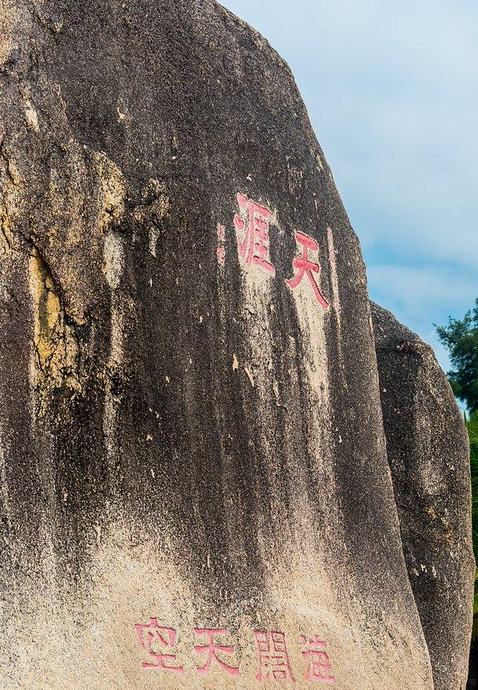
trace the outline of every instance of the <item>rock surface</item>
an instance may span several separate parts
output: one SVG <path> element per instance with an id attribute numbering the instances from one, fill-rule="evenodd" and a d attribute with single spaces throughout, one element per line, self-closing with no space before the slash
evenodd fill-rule
<path id="1" fill-rule="evenodd" d="M 372 310 L 387 447 L 393 481 L 408 572 L 430 653 L 434 680 L 434 690 L 462 690 L 466 686 L 472 617 L 472 609 L 469 604 L 473 596 L 475 566 L 470 538 L 471 522 L 471 501 L 468 439 L 461 415 L 448 382 L 437 362 L 432 349 L 415 334 L 398 322 L 393 314 L 372 303 Z"/>
<path id="2" fill-rule="evenodd" d="M 383 431 L 377 369 L 365 275 L 360 251 L 289 69 L 259 34 L 211 0 L 3 0 L 0 9 L 0 494 L 1 687 L 9 690 L 240 689 L 308 686 L 333 677 L 336 690 L 433 690 L 430 660 L 406 568 Z"/>

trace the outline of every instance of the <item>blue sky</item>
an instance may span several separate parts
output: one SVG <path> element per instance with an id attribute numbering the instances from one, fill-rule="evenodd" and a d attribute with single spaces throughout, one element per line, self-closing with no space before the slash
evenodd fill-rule
<path id="1" fill-rule="evenodd" d="M 433 346 L 444 369 L 449 367 L 447 355 L 437 340 L 433 323 L 444 325 L 450 315 L 461 318 L 478 294 L 478 0 L 403 0 L 399 3 L 375 0 L 225 0 L 222 4 L 258 29 L 290 64 L 352 223 L 360 239 L 368 271 L 370 295 Z"/>

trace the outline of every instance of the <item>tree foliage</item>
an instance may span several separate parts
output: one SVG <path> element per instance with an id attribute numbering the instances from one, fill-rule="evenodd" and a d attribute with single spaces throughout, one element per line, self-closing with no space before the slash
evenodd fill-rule
<path id="1" fill-rule="evenodd" d="M 473 537 L 473 542 L 475 555 L 478 560 L 478 412 L 476 412 L 466 422 L 470 443 L 470 459 L 471 469 L 472 491 Z"/>
<path id="2" fill-rule="evenodd" d="M 478 300 L 477 298 L 474 308 L 467 312 L 462 320 L 457 320 L 450 317 L 448 325 L 443 327 L 437 327 L 437 332 L 441 342 L 448 350 L 453 369 L 448 374 L 448 379 L 457 398 L 464 402 L 470 413 L 478 411 Z"/>
<path id="3" fill-rule="evenodd" d="M 472 492 L 473 550 L 478 563 L 478 299 L 476 299 L 474 308 L 467 312 L 462 320 L 449 318 L 448 326 L 437 328 L 438 335 L 442 343 L 448 351 L 453 368 L 448 374 L 448 379 L 457 398 L 464 402 L 470 414 L 466 422 L 467 429 L 470 442 L 470 457 Z M 473 632 L 473 640 L 478 642 L 478 570 L 475 582 L 475 590 Z"/>

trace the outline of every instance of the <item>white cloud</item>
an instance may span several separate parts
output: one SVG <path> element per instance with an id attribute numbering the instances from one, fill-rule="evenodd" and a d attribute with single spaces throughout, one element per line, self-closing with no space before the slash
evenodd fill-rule
<path id="1" fill-rule="evenodd" d="M 449 368 L 449 361 L 442 346 L 437 347 L 439 343 L 433 324 L 446 325 L 450 314 L 459 319 L 473 306 L 477 293 L 476 279 L 473 270 L 463 275 L 453 266 L 431 265 L 422 267 L 394 266 L 388 265 L 372 265 L 367 268 L 370 295 L 372 299 L 394 313 L 399 320 L 434 347 L 444 368 Z"/>

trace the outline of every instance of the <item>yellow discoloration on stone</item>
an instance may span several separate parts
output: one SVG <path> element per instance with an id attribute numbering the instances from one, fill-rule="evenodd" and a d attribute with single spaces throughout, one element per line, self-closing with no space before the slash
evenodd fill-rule
<path id="1" fill-rule="evenodd" d="M 119 168 L 103 153 L 94 152 L 93 156 L 102 190 L 103 200 L 103 207 L 100 216 L 100 228 L 106 227 L 110 224 L 111 220 L 118 220 L 124 213 L 124 201 L 126 194 L 126 186 L 124 178 Z"/>
<path id="2" fill-rule="evenodd" d="M 20 208 L 20 193 L 19 184 L 20 180 L 17 168 L 12 158 L 11 153 L 8 147 L 2 145 L 0 148 L 0 259 L 6 256 L 12 251 L 14 244 L 13 227 L 15 219 L 18 216 Z"/>
<path id="3" fill-rule="evenodd" d="M 30 260 L 31 278 L 31 289 L 34 305 L 35 345 L 39 366 L 42 371 L 46 367 L 57 370 L 58 364 L 57 360 L 58 348 L 64 350 L 63 333 L 63 317 L 60 300 L 55 288 L 52 278 L 44 262 L 35 249 Z"/>
<path id="4" fill-rule="evenodd" d="M 30 287 L 34 326 L 34 353 L 32 363 L 32 380 L 37 393 L 37 404 L 40 415 L 48 410 L 49 390 L 65 384 L 70 390 L 81 391 L 81 382 L 77 370 L 78 344 L 70 326 L 66 326 L 63 306 L 50 271 L 38 251 L 34 248 L 30 260 Z"/>

